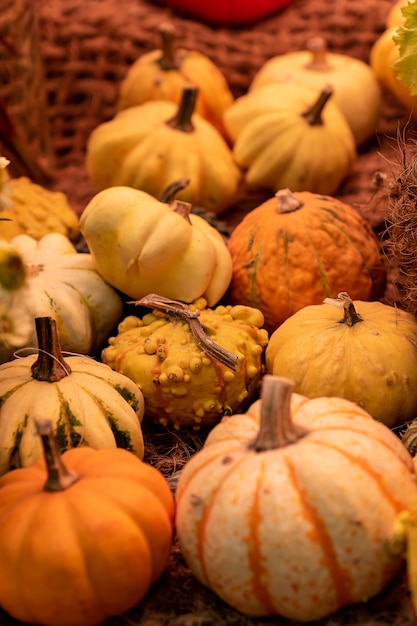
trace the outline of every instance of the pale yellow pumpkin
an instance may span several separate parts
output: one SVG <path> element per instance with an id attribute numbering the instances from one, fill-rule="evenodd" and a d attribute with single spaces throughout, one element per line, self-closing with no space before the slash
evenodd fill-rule
<path id="1" fill-rule="evenodd" d="M 87 144 L 86 167 L 91 180 L 97 191 L 113 186 L 128 186 L 139 189 L 159 198 L 168 185 L 183 177 L 189 178 L 189 184 L 176 195 L 178 199 L 200 206 L 216 214 L 227 208 L 236 197 L 241 173 L 225 140 L 216 128 L 193 110 L 198 89 L 185 87 L 180 105 L 167 101 L 153 100 L 121 111 L 112 119 L 97 126 L 90 136 Z"/>
<path id="2" fill-rule="evenodd" d="M 128 187 L 112 187 L 95 195 L 85 209 L 80 219 L 80 229 L 96 262 L 100 273 L 110 284 L 132 298 L 138 299 L 152 292 L 170 298 L 190 302 L 201 296 L 207 299 L 209 306 L 216 304 L 224 294 L 230 283 L 232 268 L 231 256 L 220 233 L 203 218 L 190 212 L 191 206 L 177 201 L 168 204 L 157 200 L 148 193 Z"/>
<path id="3" fill-rule="evenodd" d="M 310 400 L 292 392 L 292 381 L 268 375 L 263 378 L 261 399 L 251 406 L 246 414 L 227 417 L 210 432 L 204 447 L 189 460 L 180 474 L 176 494 L 176 527 L 182 552 L 192 573 L 226 602 L 243 613 L 254 616 L 277 615 L 302 622 L 320 619 L 349 604 L 360 603 L 381 592 L 401 566 L 402 557 L 391 553 L 387 548 L 396 516 L 406 509 L 417 493 L 417 480 L 412 458 L 395 434 L 352 402 L 338 398 L 318 398 Z"/>
<path id="4" fill-rule="evenodd" d="M 237 99 L 226 111 L 224 117 L 225 127 L 234 141 L 233 154 L 237 164 L 245 171 L 245 181 L 249 187 L 269 189 L 273 191 L 286 188 L 296 191 L 306 191 L 330 195 L 336 192 L 347 175 L 356 158 L 355 142 L 351 129 L 339 108 L 332 100 L 333 90 L 330 86 L 316 91 L 295 83 L 268 84 Z"/>

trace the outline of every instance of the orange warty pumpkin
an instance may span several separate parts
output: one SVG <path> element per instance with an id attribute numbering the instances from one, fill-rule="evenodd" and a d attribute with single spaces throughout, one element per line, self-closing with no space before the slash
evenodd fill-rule
<path id="1" fill-rule="evenodd" d="M 352 207 L 332 197 L 306 192 L 292 192 L 287 189 L 278 191 L 273 197 L 248 213 L 232 232 L 228 245 L 233 261 L 232 277 L 229 290 L 229 297 L 232 304 L 242 304 L 258 308 L 264 315 L 266 328 L 271 332 L 295 312 L 307 305 L 319 304 L 327 297 L 337 297 L 338 292 L 347 291 L 354 300 L 378 300 L 384 292 L 386 275 L 378 240 L 367 221 Z"/>
<path id="2" fill-rule="evenodd" d="M 12 470 L 0 478 L 0 606 L 17 620 L 49 626 L 96 626 L 110 617 L 126 612 L 142 599 L 167 565 L 172 545 L 174 504 L 168 483 L 160 472 L 122 448 L 95 450 L 87 447 L 71 449 L 60 457 L 53 436 L 53 426 L 51 420 L 39 420 L 38 429 L 44 445 L 47 470 L 43 458 L 30 467 Z"/>

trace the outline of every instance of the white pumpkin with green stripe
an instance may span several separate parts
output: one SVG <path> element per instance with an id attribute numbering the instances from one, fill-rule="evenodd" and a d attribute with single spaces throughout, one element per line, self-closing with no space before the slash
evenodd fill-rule
<path id="1" fill-rule="evenodd" d="M 52 316 L 56 319 L 62 350 L 93 355 L 107 338 L 113 328 L 120 320 L 123 308 L 122 301 L 117 291 L 107 283 L 98 271 L 93 257 L 88 253 L 79 253 L 67 236 L 58 233 L 50 233 L 38 240 L 25 234 L 17 236 L 10 241 L 0 240 L 0 364 L 8 361 L 19 348 L 36 347 L 35 317 Z"/>
<path id="2" fill-rule="evenodd" d="M 42 456 L 41 442 L 35 430 L 34 419 L 47 418 L 53 421 L 57 443 L 61 452 L 77 446 L 89 446 L 96 449 L 123 447 L 143 459 L 144 447 L 141 425 L 144 412 L 144 399 L 140 388 L 129 378 L 113 370 L 105 364 L 83 355 L 68 356 L 64 359 L 61 352 L 55 321 L 51 318 L 37 318 L 36 323 L 39 352 L 0 365 L 0 476 L 11 469 L 28 466 Z"/>

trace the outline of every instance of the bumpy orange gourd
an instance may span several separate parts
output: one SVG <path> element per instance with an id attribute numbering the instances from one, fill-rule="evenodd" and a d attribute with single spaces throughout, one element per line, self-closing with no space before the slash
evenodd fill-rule
<path id="1" fill-rule="evenodd" d="M 192 457 L 182 470 L 176 491 L 176 526 L 181 548 L 188 565 L 195 576 L 234 608 L 248 615 L 279 615 L 293 620 L 308 621 L 320 619 L 346 605 L 365 601 L 381 591 L 399 569 L 402 559 L 386 550 L 396 516 L 407 508 L 412 498 L 417 496 L 417 480 L 412 458 L 394 433 L 355 404 L 340 398 L 319 398 L 311 400 L 292 392 L 292 381 L 267 375 L 263 380 L 261 399 L 251 406 L 247 413 L 226 418 L 210 432 L 203 448 Z"/>
<path id="2" fill-rule="evenodd" d="M 188 50 L 176 47 L 176 32 L 172 23 L 164 23 L 160 28 L 162 44 L 160 49 L 153 50 L 140 56 L 129 69 L 121 83 L 118 104 L 119 111 L 152 100 L 168 100 L 179 104 L 185 86 L 195 86 L 199 87 L 195 107 L 195 111 L 210 122 L 224 135 L 226 134 L 222 119 L 224 111 L 233 103 L 234 99 L 224 76 L 220 70 L 207 56 L 196 50 Z"/>
<path id="3" fill-rule="evenodd" d="M 339 292 L 346 291 L 355 299 L 367 300 L 378 299 L 383 293 L 385 285 L 385 270 L 377 238 L 364 218 L 350 206 L 332 197 L 305 192 L 292 192 L 281 189 L 276 195 L 246 215 L 232 233 L 228 243 L 233 262 L 233 270 L 229 293 L 230 301 L 259 308 L 265 316 L 265 326 L 270 331 L 275 330 L 282 322 L 304 306 L 321 303 L 326 297 L 336 297 Z"/>
<path id="4" fill-rule="evenodd" d="M 59 457 L 52 435 L 52 423 L 42 420 L 38 425 L 45 449 L 46 467 L 43 459 L 30 466 L 9 472 L 0 478 L 0 606 L 17 620 L 49 626 L 95 626 L 112 616 L 125 612 L 142 599 L 167 566 L 172 544 L 174 503 L 168 483 L 160 472 L 124 449 L 117 448 L 97 451 L 87 447 L 70 450 Z"/>

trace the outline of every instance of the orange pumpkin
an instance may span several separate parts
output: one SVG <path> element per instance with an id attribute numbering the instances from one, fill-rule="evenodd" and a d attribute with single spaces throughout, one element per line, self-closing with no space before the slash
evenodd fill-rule
<path id="1" fill-rule="evenodd" d="M 274 196 L 247 214 L 231 234 L 228 244 L 233 264 L 232 277 L 229 290 L 229 299 L 232 304 L 242 304 L 259 309 L 264 315 L 266 328 L 271 332 L 295 312 L 307 305 L 319 304 L 327 297 L 337 297 L 338 292 L 347 291 L 354 300 L 377 300 L 384 292 L 386 275 L 378 240 L 368 223 L 354 208 L 332 197 L 320 195 L 309 192 L 292 192 L 287 189 L 278 191 Z"/>
<path id="2" fill-rule="evenodd" d="M 251 406 L 247 413 L 226 418 L 210 432 L 203 448 L 192 457 L 180 474 L 176 495 L 176 526 L 182 552 L 193 574 L 231 606 L 248 615 L 279 615 L 293 620 L 308 621 L 325 617 L 345 605 L 365 601 L 381 591 L 400 567 L 402 559 L 389 552 L 386 545 L 391 536 L 396 515 L 405 510 L 417 495 L 417 480 L 412 458 L 395 434 L 352 402 L 338 398 L 318 398 L 311 400 L 292 392 L 292 381 L 267 375 L 263 379 L 261 399 Z"/>
<path id="3" fill-rule="evenodd" d="M 44 446 L 47 471 L 43 459 L 28 467 L 11 471 L 0 478 L 0 605 L 17 620 L 49 626 L 93 626 L 132 607 L 141 600 L 166 567 L 171 550 L 173 526 L 173 499 L 168 483 L 158 470 L 146 464 L 133 454 L 121 448 L 96 450 L 87 447 L 71 449 L 60 457 L 53 436 L 52 421 L 37 422 Z"/>

